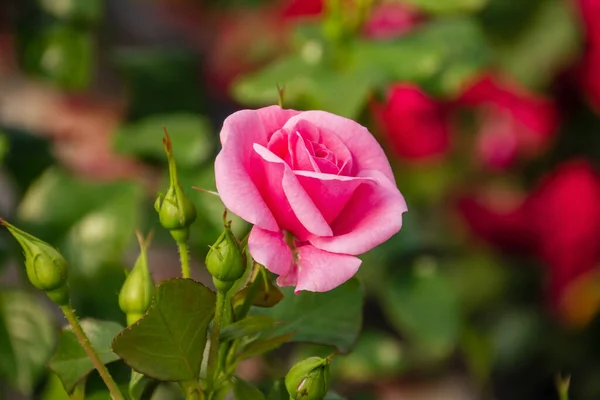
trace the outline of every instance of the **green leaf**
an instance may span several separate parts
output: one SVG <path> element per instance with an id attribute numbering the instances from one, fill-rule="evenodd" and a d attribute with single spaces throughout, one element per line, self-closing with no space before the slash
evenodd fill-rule
<path id="1" fill-rule="evenodd" d="M 553 80 L 558 72 L 570 65 L 580 52 L 581 42 L 578 17 L 573 7 L 566 2 L 559 0 L 549 0 L 543 2 L 534 14 L 532 19 L 526 26 L 525 30 L 516 39 L 499 46 L 498 58 L 502 67 L 510 74 L 524 84 L 530 87 L 543 87 Z"/>
<path id="2" fill-rule="evenodd" d="M 3 160 L 9 149 L 9 144 L 7 136 L 2 132 L 0 130 L 0 162 L 1 164 Z"/>
<path id="3" fill-rule="evenodd" d="M 132 182 L 97 183 L 82 179 L 76 178 L 57 167 L 53 167 L 46 170 L 28 189 L 18 208 L 17 213 L 18 218 L 33 235 L 41 237 L 50 237 L 63 236 L 72 225 L 94 210 L 101 207 L 112 199 L 119 197 L 124 193 L 136 192 L 132 187 L 140 187 Z M 55 239 L 52 244 L 57 244 Z"/>
<path id="4" fill-rule="evenodd" d="M 31 394 L 39 380 L 46 370 L 46 364 L 51 356 L 56 340 L 55 327 L 46 309 L 40 305 L 36 297 L 28 293 L 15 290 L 0 292 L 0 315 L 8 334 L 14 359 L 0 363 L 0 367 L 12 366 L 12 369 L 0 371 L 9 384 L 25 394 Z M 10 357 L 12 353 L 8 353 L 1 358 Z"/>
<path id="5" fill-rule="evenodd" d="M 132 371 L 131 377 L 129 385 L 129 395 L 132 400 L 141 400 L 144 395 L 149 388 L 151 389 L 156 387 L 158 382 L 155 380 L 146 376 L 135 371 Z"/>
<path id="6" fill-rule="evenodd" d="M 85 351 L 79 342 L 71 327 L 67 326 L 60 334 L 57 349 L 54 355 L 50 361 L 49 366 L 61 380 L 65 388 L 69 393 L 72 392 L 76 384 L 86 377 L 95 368 Z M 118 359 L 118 356 L 110 350 L 110 345 L 113 339 L 123 328 L 120 324 L 110 321 L 102 321 L 91 319 L 83 319 L 80 322 L 83 329 L 104 364 L 107 364 Z"/>
<path id="7" fill-rule="evenodd" d="M 370 330 L 362 332 L 358 341 L 351 353 L 336 360 L 332 365 L 333 370 L 341 379 L 356 382 L 371 382 L 397 376 L 402 372 L 407 369 L 409 365 L 406 349 L 394 335 L 377 331 Z"/>
<path id="8" fill-rule="evenodd" d="M 236 376 L 232 376 L 231 381 L 233 386 L 233 390 L 236 400 L 266 400 L 264 394 L 258 389 L 249 383 L 240 378 Z"/>
<path id="9" fill-rule="evenodd" d="M 281 378 L 274 381 L 269 391 L 267 396 L 267 400 L 289 400 L 290 397 L 285 385 L 285 378 Z"/>
<path id="10" fill-rule="evenodd" d="M 83 89 L 89 84 L 92 75 L 93 61 L 93 38 L 90 32 L 75 28 L 67 24 L 59 24 L 37 32 L 37 36 L 31 38 L 25 43 L 24 66 L 28 71 L 45 78 L 64 89 L 70 90 Z"/>
<path id="11" fill-rule="evenodd" d="M 220 336 L 220 341 L 224 342 L 234 340 L 260 332 L 273 327 L 277 323 L 274 319 L 268 316 L 262 315 L 253 315 L 245 318 L 232 324 L 228 325 L 222 329 Z"/>
<path id="12" fill-rule="evenodd" d="M 454 349 L 459 338 L 461 317 L 458 297 L 449 281 L 435 264 L 428 259 L 421 261 L 412 268 L 400 268 L 389 279 L 382 283 L 380 294 L 381 298 L 381 303 L 389 319 L 401 333 L 405 335 L 427 354 L 436 357 L 445 357 Z"/>
<path id="13" fill-rule="evenodd" d="M 189 279 L 172 279 L 159 284 L 156 289 L 152 304 L 145 316 L 136 323 L 119 334 L 113 341 L 112 348 L 122 359 L 136 371 L 159 380 L 176 381 L 186 381 L 198 378 L 206 341 L 207 327 L 214 314 L 215 300 L 214 293 L 201 284 Z"/>
<path id="14" fill-rule="evenodd" d="M 293 341 L 305 341 L 335 346 L 339 351 L 345 353 L 349 351 L 357 340 L 362 324 L 362 309 L 364 298 L 364 291 L 358 280 L 354 278 L 335 289 L 325 293 L 302 292 L 297 295 L 293 293 L 293 288 L 282 288 L 285 298 L 274 307 L 269 309 L 254 308 L 252 313 L 267 315 L 285 324 L 275 330 L 273 334 L 295 331 Z"/>
<path id="15" fill-rule="evenodd" d="M 258 339 L 249 343 L 244 348 L 237 356 L 238 361 L 239 361 L 263 354 L 273 350 L 279 347 L 283 344 L 290 341 L 294 336 L 295 332 L 291 332 L 283 334 L 269 337 L 268 339 Z"/>
<path id="16" fill-rule="evenodd" d="M 245 104 L 260 105 L 272 104 L 278 102 L 278 95 L 277 84 L 285 86 L 285 105 L 294 105 L 301 108 L 321 109 L 350 118 L 356 118 L 364 105 L 367 93 L 373 85 L 373 76 L 362 69 L 356 69 L 351 65 L 347 65 L 339 70 L 307 61 L 305 57 L 293 55 L 276 62 L 264 69 L 241 79 L 234 86 L 233 93 L 237 100 Z M 321 44 L 311 43 L 316 47 Z"/>
<path id="17" fill-rule="evenodd" d="M 491 49 L 477 23 L 468 17 L 454 17 L 437 19 L 416 29 L 409 34 L 393 41 L 357 41 L 350 63 L 356 64 L 355 69 L 371 74 L 376 82 L 384 88 L 390 83 L 397 81 L 408 81 L 417 82 L 433 93 L 451 97 L 463 89 L 464 83 L 490 63 L 492 55 Z"/>
<path id="18" fill-rule="evenodd" d="M 488 0 L 442 0 L 444 1 L 436 0 L 396 0 L 400 3 L 413 5 L 427 13 L 434 14 L 445 14 L 467 12 L 471 12 L 476 11 L 484 7 Z"/>
<path id="19" fill-rule="evenodd" d="M 165 159 L 162 138 L 164 137 L 163 126 L 167 129 L 171 138 L 178 167 L 185 168 L 194 168 L 212 158 L 216 145 L 209 122 L 202 116 L 189 113 L 175 113 L 171 114 L 154 115 L 120 127 L 115 134 L 114 138 L 115 148 L 118 152 L 137 156 L 154 158 L 161 161 Z"/>

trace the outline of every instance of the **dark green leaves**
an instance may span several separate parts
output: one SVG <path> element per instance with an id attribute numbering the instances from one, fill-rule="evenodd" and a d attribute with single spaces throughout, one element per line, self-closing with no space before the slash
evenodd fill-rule
<path id="1" fill-rule="evenodd" d="M 236 400 L 265 400 L 265 396 L 261 391 L 249 383 L 238 377 L 234 376 L 231 379 L 233 390 Z"/>
<path id="2" fill-rule="evenodd" d="M 160 380 L 175 381 L 186 381 L 196 379 L 199 374 L 205 345 L 208 325 L 214 313 L 215 294 L 199 283 L 188 279 L 172 279 L 157 286 L 152 305 L 143 318 L 117 336 L 113 342 L 113 351 L 125 360 L 136 371 Z"/>
<path id="3" fill-rule="evenodd" d="M 293 292 L 293 288 L 283 288 L 285 298 L 271 309 L 254 309 L 254 313 L 266 315 L 285 323 L 279 328 L 274 331 L 280 333 L 289 332 L 295 332 L 292 341 L 305 341 L 335 346 L 342 352 L 348 352 L 356 341 L 362 324 L 363 289 L 357 279 L 352 279 L 334 290 L 324 293 L 302 292 L 296 296 Z"/>
<path id="4" fill-rule="evenodd" d="M 50 361 L 49 366 L 57 375 L 61 380 L 65 388 L 68 392 L 72 391 L 77 383 L 86 376 L 94 369 L 94 365 L 88 357 L 70 326 L 61 331 L 59 339 L 58 347 L 55 354 Z M 123 329 L 120 324 L 110 321 L 102 321 L 91 319 L 85 319 L 80 321 L 82 327 L 103 363 L 107 364 L 118 359 L 118 356 L 110 350 L 110 345 L 114 337 Z"/>

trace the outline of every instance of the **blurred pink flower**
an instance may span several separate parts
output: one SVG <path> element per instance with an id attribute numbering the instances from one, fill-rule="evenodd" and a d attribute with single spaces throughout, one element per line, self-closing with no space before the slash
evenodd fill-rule
<path id="1" fill-rule="evenodd" d="M 504 169 L 510 166 L 519 158 L 530 158 L 539 154 L 547 148 L 553 138 L 558 125 L 558 114 L 555 104 L 548 99 L 536 95 L 521 88 L 504 83 L 491 76 L 487 75 L 479 79 L 466 89 L 458 100 L 458 104 L 464 106 L 475 109 L 477 113 L 479 125 L 479 131 L 476 141 L 476 150 L 482 164 L 491 168 Z"/>
<path id="2" fill-rule="evenodd" d="M 374 39 L 389 39 L 398 37 L 410 31 L 417 24 L 422 20 L 421 15 L 408 5 L 400 3 L 381 3 L 374 7 L 372 11 L 369 19 L 363 28 L 363 32 L 366 37 Z"/>
<path id="3" fill-rule="evenodd" d="M 406 203 L 397 188 L 390 165 L 382 149 L 367 129 L 351 120 L 322 111 L 301 112 L 272 106 L 256 110 L 245 110 L 234 113 L 226 119 L 220 134 L 222 149 L 215 162 L 216 186 L 223 202 L 233 212 L 254 225 L 249 238 L 248 247 L 254 259 L 279 276 L 278 283 L 283 286 L 296 286 L 296 291 L 328 291 L 342 284 L 356 273 L 361 262 L 355 255 L 363 253 L 383 242 L 399 231 L 402 223 L 402 213 L 407 210 Z"/>
<path id="4" fill-rule="evenodd" d="M 450 131 L 445 106 L 429 97 L 417 85 L 406 83 L 393 85 L 389 90 L 385 104 L 381 105 L 374 102 L 372 109 L 376 120 L 381 127 L 386 139 L 391 145 L 396 154 L 409 161 L 418 162 L 429 161 L 447 153 L 450 146 Z"/>

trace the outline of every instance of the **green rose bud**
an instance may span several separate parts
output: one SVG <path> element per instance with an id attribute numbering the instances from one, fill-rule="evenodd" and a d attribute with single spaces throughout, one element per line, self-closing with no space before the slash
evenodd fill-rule
<path id="1" fill-rule="evenodd" d="M 178 243 L 182 243 L 186 242 L 189 236 L 189 226 L 195 221 L 197 216 L 195 207 L 186 195 L 179 183 L 170 138 L 165 127 L 165 136 L 163 143 L 168 160 L 169 168 L 170 185 L 166 195 L 159 195 L 154 205 L 155 210 L 158 212 L 161 225 L 169 231 L 173 237 Z"/>
<path id="2" fill-rule="evenodd" d="M 26 271 L 28 278 L 34 287 L 45 292 L 51 300 L 61 306 L 69 304 L 69 295 L 67 282 L 68 266 L 66 261 L 62 255 L 53 247 L 37 238 L 15 227 L 4 220 L 0 219 L 0 224 L 5 226 L 20 244 L 24 252 Z"/>
<path id="3" fill-rule="evenodd" d="M 299 362 L 292 367 L 285 378 L 285 384 L 292 400 L 322 400 L 328 392 L 329 386 L 329 360 L 319 357 L 310 357 Z"/>
<path id="4" fill-rule="evenodd" d="M 123 285 L 119 294 L 119 305 L 121 309 L 126 315 L 128 325 L 131 325 L 141 318 L 150 305 L 154 289 L 154 285 L 152 279 L 148 266 L 147 250 L 151 237 L 145 241 L 138 232 L 138 239 L 140 246 L 140 254 L 133 268 L 127 277 Z"/>
<path id="5" fill-rule="evenodd" d="M 213 246 L 211 246 L 206 258 L 206 265 L 208 270 L 213 277 L 213 281 L 218 290 L 227 291 L 233 284 L 237 280 L 243 276 L 245 269 L 245 263 L 239 243 L 233 234 L 230 227 L 226 225 L 225 230 L 217 240 Z"/>

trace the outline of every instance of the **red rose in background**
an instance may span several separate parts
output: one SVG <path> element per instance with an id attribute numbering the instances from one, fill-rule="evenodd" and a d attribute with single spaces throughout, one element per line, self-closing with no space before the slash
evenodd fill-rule
<path id="1" fill-rule="evenodd" d="M 324 9 L 324 0 L 291 0 L 284 4 L 283 9 L 282 15 L 284 18 L 307 17 L 320 15 Z"/>
<path id="2" fill-rule="evenodd" d="M 458 104 L 476 109 L 479 119 L 479 132 L 476 145 L 478 155 L 482 163 L 489 167 L 502 169 L 508 167 L 519 157 L 531 157 L 537 155 L 548 146 L 553 137 L 558 125 L 557 109 L 551 101 L 519 88 L 506 85 L 489 76 L 484 76 L 466 89 L 459 99 Z"/>
<path id="3" fill-rule="evenodd" d="M 600 112 L 600 77 L 598 73 L 600 69 L 600 1 L 596 0 L 573 0 L 574 5 L 578 9 L 584 28 L 586 39 L 586 47 L 583 59 L 577 71 L 577 79 L 591 106 L 598 112 Z"/>
<path id="4" fill-rule="evenodd" d="M 390 90 L 384 105 L 374 104 L 372 108 L 376 119 L 381 126 L 383 133 L 397 155 L 408 160 L 417 161 L 427 161 L 445 154 L 450 146 L 450 132 L 445 108 L 442 104 L 427 96 L 418 86 L 411 84 L 395 84 Z"/>
<path id="5" fill-rule="evenodd" d="M 550 279 L 549 290 L 550 300 L 554 309 L 566 320 L 573 323 L 587 322 L 594 314 L 589 313 L 583 314 L 572 307 L 573 288 L 583 287 L 581 279 L 587 277 L 600 266 L 600 178 L 589 163 L 583 160 L 575 160 L 561 165 L 543 179 L 527 198 L 510 209 L 499 212 L 486 202 L 468 197 L 459 201 L 459 210 L 474 233 L 501 250 L 508 251 L 523 251 L 537 256 L 549 269 Z"/>

